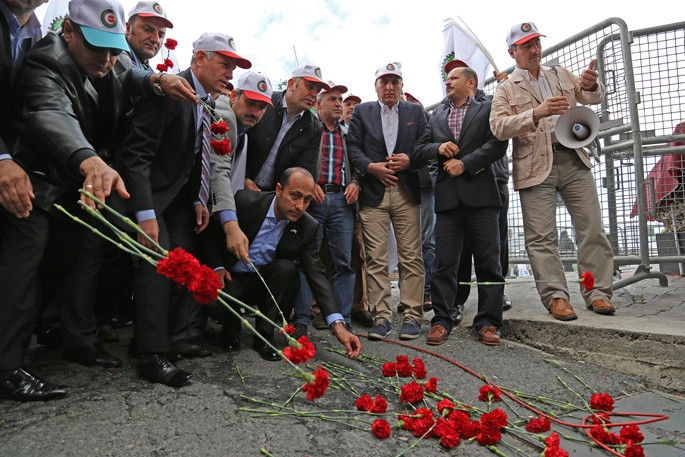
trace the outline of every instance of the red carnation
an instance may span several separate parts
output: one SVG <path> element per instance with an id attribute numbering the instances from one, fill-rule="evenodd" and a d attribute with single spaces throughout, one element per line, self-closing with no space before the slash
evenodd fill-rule
<path id="1" fill-rule="evenodd" d="M 585 272 L 580 275 L 581 277 L 581 284 L 583 284 L 587 291 L 591 291 L 594 287 L 595 279 L 592 273 L 590 272 Z"/>
<path id="2" fill-rule="evenodd" d="M 365 394 L 364 394 L 357 399 L 355 403 L 357 410 L 362 411 L 369 411 L 372 409 L 373 405 L 373 400 L 369 395 Z"/>
<path id="3" fill-rule="evenodd" d="M 443 446 L 451 449 L 459 444 L 460 440 L 459 434 L 454 427 L 454 424 L 442 417 L 436 420 L 436 424 L 434 428 L 433 433 L 440 438 L 440 442 Z"/>
<path id="4" fill-rule="evenodd" d="M 378 394 L 371 408 L 371 412 L 373 413 L 382 414 L 386 412 L 388 407 L 388 403 L 386 399 L 383 397 L 379 395 Z"/>
<path id="5" fill-rule="evenodd" d="M 614 401 L 612 397 L 606 393 L 592 395 L 590 402 L 590 407 L 595 410 L 610 411 L 614 410 Z"/>
<path id="6" fill-rule="evenodd" d="M 414 368 L 413 369 L 414 377 L 417 379 L 422 379 L 426 377 L 427 373 L 424 362 L 419 358 L 414 358 L 413 361 Z"/>
<path id="7" fill-rule="evenodd" d="M 613 433 L 608 431 L 603 425 L 597 424 L 592 427 L 590 431 L 591 436 L 598 442 L 610 445 L 614 445 L 621 444 L 621 437 Z"/>
<path id="8" fill-rule="evenodd" d="M 157 264 L 157 272 L 172 280 L 180 286 L 189 283 L 193 277 L 194 273 L 200 266 L 199 261 L 191 254 L 186 251 L 182 248 L 178 247 L 169 252 L 167 257 L 159 260 Z"/>
<path id="9" fill-rule="evenodd" d="M 388 422 L 382 419 L 378 419 L 372 423 L 372 432 L 377 438 L 382 439 L 388 438 L 391 434 L 391 428 Z"/>
<path id="10" fill-rule="evenodd" d="M 499 429 L 508 425 L 508 416 L 502 409 L 498 408 L 490 412 L 483 414 L 480 419 L 482 427 L 489 427 L 495 429 Z"/>
<path id="11" fill-rule="evenodd" d="M 543 416 L 539 415 L 537 418 L 531 418 L 524 428 L 531 433 L 541 433 L 549 431 L 551 427 L 551 424 L 549 420 Z"/>
<path id="12" fill-rule="evenodd" d="M 174 64 L 172 60 L 168 58 L 165 58 L 164 61 L 164 65 L 165 65 L 170 69 L 174 67 Z"/>
<path id="13" fill-rule="evenodd" d="M 544 457 L 569 457 L 569 453 L 561 448 L 559 447 L 555 447 L 553 448 L 549 448 L 545 449 L 544 453 Z"/>
<path id="14" fill-rule="evenodd" d="M 434 420 L 433 412 L 428 408 L 417 408 L 414 412 L 410 430 L 413 432 L 414 436 L 418 437 L 422 436 L 428 432 L 432 428 L 435 421 Z"/>
<path id="15" fill-rule="evenodd" d="M 284 333 L 290 335 L 291 335 L 295 332 L 295 328 L 294 325 L 290 324 L 283 328 L 284 329 L 279 330 L 279 333 Z"/>
<path id="16" fill-rule="evenodd" d="M 393 377 L 397 375 L 397 367 L 396 363 L 392 362 L 387 362 L 383 364 L 382 369 L 382 373 L 384 377 Z"/>
<path id="17" fill-rule="evenodd" d="M 219 141 L 215 139 L 210 140 L 210 145 L 214 150 L 217 154 L 222 156 L 227 155 L 231 152 L 230 140 L 228 138 L 224 138 Z"/>
<path id="18" fill-rule="evenodd" d="M 552 432 L 546 439 L 545 437 L 544 443 L 549 447 L 559 447 L 560 445 L 560 440 L 559 436 L 557 432 Z"/>
<path id="19" fill-rule="evenodd" d="M 626 448 L 624 454 L 625 457 L 645 457 L 644 451 L 642 447 L 638 445 L 629 444 Z"/>
<path id="20" fill-rule="evenodd" d="M 187 285 L 188 290 L 192 293 L 196 301 L 200 304 L 206 304 L 217 299 L 219 291 L 222 287 L 222 285 L 215 271 L 205 265 L 200 265 L 192 279 Z"/>
<path id="21" fill-rule="evenodd" d="M 466 423 L 462 425 L 461 429 L 459 431 L 461 435 L 464 439 L 470 439 L 476 437 L 480 432 L 481 425 L 479 421 L 475 420 Z"/>
<path id="22" fill-rule="evenodd" d="M 292 343 L 287 347 L 283 349 L 284 356 L 293 363 L 296 364 L 304 363 L 313 358 L 315 354 L 315 346 L 308 339 L 307 335 L 302 335 L 297 341 L 297 343 Z"/>
<path id="23" fill-rule="evenodd" d="M 397 374 L 401 377 L 409 377 L 412 375 L 413 371 L 413 367 L 407 362 L 399 362 L 396 364 L 397 368 Z"/>
<path id="24" fill-rule="evenodd" d="M 479 395 L 478 399 L 489 403 L 494 402 L 501 401 L 501 393 L 500 389 L 494 386 L 488 385 L 482 385 L 479 391 Z"/>
<path id="25" fill-rule="evenodd" d="M 167 38 L 164 44 L 165 47 L 170 50 L 174 50 L 176 47 L 178 43 L 176 40 L 169 38 Z"/>
<path id="26" fill-rule="evenodd" d="M 409 363 L 409 359 L 408 356 L 404 355 L 397 355 L 396 358 L 396 362 L 399 363 Z"/>
<path id="27" fill-rule="evenodd" d="M 423 399 L 424 390 L 423 386 L 422 386 L 415 381 L 401 386 L 401 393 L 399 399 L 401 403 L 407 402 L 408 403 L 415 403 Z"/>
<path id="28" fill-rule="evenodd" d="M 319 365 L 313 373 L 314 377 L 315 378 L 313 382 L 308 382 L 302 387 L 302 391 L 307 393 L 307 399 L 311 401 L 316 398 L 320 398 L 324 394 L 328 387 L 330 383 L 329 376 L 328 372 Z"/>
<path id="29" fill-rule="evenodd" d="M 169 68 L 168 67 L 168 66 L 163 63 L 158 63 L 156 67 L 157 70 L 161 72 L 167 72 Z"/>
<path id="30" fill-rule="evenodd" d="M 438 379 L 434 377 L 431 377 L 425 384 L 425 390 L 430 393 L 434 393 L 437 391 L 437 387 Z"/>
<path id="31" fill-rule="evenodd" d="M 217 135 L 221 135 L 226 133 L 229 131 L 229 127 L 225 121 L 221 120 L 222 121 L 211 123 L 210 128 L 211 132 Z"/>
<path id="32" fill-rule="evenodd" d="M 644 435 L 640 431 L 639 426 L 632 424 L 628 425 L 622 426 L 619 434 L 625 443 L 634 443 L 632 444 L 641 443 L 644 439 Z"/>
<path id="33" fill-rule="evenodd" d="M 456 406 L 454 402 L 449 399 L 445 398 L 444 398 L 437 403 L 436 409 L 443 415 L 448 414 L 453 411 Z"/>

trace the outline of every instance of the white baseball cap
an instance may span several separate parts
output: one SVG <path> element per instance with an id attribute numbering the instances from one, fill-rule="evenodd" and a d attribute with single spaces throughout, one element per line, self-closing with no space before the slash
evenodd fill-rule
<path id="1" fill-rule="evenodd" d="M 292 73 L 291 77 L 295 78 L 299 77 L 312 82 L 315 82 L 321 85 L 323 90 L 327 90 L 330 89 L 330 86 L 322 80 L 322 73 L 320 67 L 312 64 L 307 64 L 296 68 Z"/>
<path id="2" fill-rule="evenodd" d="M 173 24 L 166 18 L 166 13 L 157 1 L 144 0 L 138 2 L 129 12 L 129 19 L 135 15 L 142 17 L 152 17 L 161 19 L 164 23 L 166 28 L 173 28 Z"/>
<path id="3" fill-rule="evenodd" d="M 193 42 L 193 53 L 199 51 L 212 52 L 216 52 L 225 56 L 235 59 L 238 67 L 245 69 L 249 69 L 252 65 L 250 61 L 237 54 L 234 41 L 232 37 L 216 32 L 205 32 L 200 38 Z"/>
<path id="4" fill-rule="evenodd" d="M 525 23 L 518 23 L 513 25 L 508 35 L 506 40 L 509 47 L 513 45 L 517 45 L 522 44 L 530 40 L 542 36 L 546 36 L 540 33 L 534 23 L 530 22 Z"/>
<path id="5" fill-rule="evenodd" d="M 90 45 L 105 48 L 114 48 L 129 51 L 130 49 L 125 38 L 126 27 L 124 16 L 124 10 L 121 4 L 115 0 L 71 0 L 69 4 L 69 19 L 79 25 L 85 39 Z"/>
<path id="6" fill-rule="evenodd" d="M 244 95 L 253 100 L 265 102 L 273 106 L 271 98 L 273 91 L 269 78 L 259 72 L 249 71 L 240 76 L 236 85 L 236 88 L 242 90 Z"/>
<path id="7" fill-rule="evenodd" d="M 401 63 L 397 62 L 391 62 L 383 66 L 378 69 L 375 74 L 376 79 L 389 74 L 398 76 L 398 77 L 402 78 Z"/>

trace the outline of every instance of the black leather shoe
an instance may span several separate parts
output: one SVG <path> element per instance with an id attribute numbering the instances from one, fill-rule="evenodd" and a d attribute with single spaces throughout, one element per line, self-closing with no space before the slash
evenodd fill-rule
<path id="1" fill-rule="evenodd" d="M 506 311 L 512 308 L 513 304 L 512 300 L 508 297 L 505 295 L 503 295 L 503 311 Z"/>
<path id="2" fill-rule="evenodd" d="M 239 336 L 231 335 L 222 336 L 223 343 L 222 347 L 229 352 L 238 352 L 241 348 L 241 341 Z"/>
<path id="3" fill-rule="evenodd" d="M 294 323 L 293 325 L 295 329 L 294 333 L 291 335 L 293 339 L 298 339 L 302 336 L 307 334 L 308 328 L 308 326 L 304 324 L 298 323 Z"/>
<path id="4" fill-rule="evenodd" d="M 212 354 L 209 350 L 202 346 L 197 344 L 195 344 L 186 339 L 182 339 L 172 343 L 170 349 L 170 353 L 178 354 L 184 357 L 190 358 L 199 357 L 206 357 Z"/>
<path id="5" fill-rule="evenodd" d="M 172 364 L 167 358 L 157 354 L 142 358 L 139 367 L 141 377 L 173 387 L 180 387 L 187 384 L 192 374 L 181 369 Z"/>
<path id="6" fill-rule="evenodd" d="M 463 311 L 464 304 L 455 304 L 451 315 L 452 319 L 453 325 L 457 325 L 462 321 L 464 316 Z"/>
<path id="7" fill-rule="evenodd" d="M 109 353 L 98 344 L 73 349 L 63 350 L 63 357 L 68 361 L 77 363 L 89 367 L 96 365 L 111 368 L 122 366 L 122 360 Z"/>
<path id="8" fill-rule="evenodd" d="M 60 328 L 58 329 L 51 327 L 47 324 L 41 324 L 36 328 L 35 333 L 37 337 L 36 343 L 43 346 L 54 347 L 59 347 L 61 342 Z"/>
<path id="9" fill-rule="evenodd" d="M 45 381 L 22 369 L 18 368 L 5 376 L 0 381 L 0 397 L 13 399 L 19 401 L 42 401 L 64 397 L 69 391 L 69 387 L 58 385 Z"/>
<path id="10" fill-rule="evenodd" d="M 273 348 L 262 341 L 258 339 L 253 343 L 254 350 L 257 351 L 262 359 L 268 361 L 277 361 L 281 360 L 281 358 L 277 351 L 273 349 Z"/>
<path id="11" fill-rule="evenodd" d="M 362 310 L 357 312 L 352 312 L 351 317 L 352 321 L 354 321 L 365 327 L 369 328 L 373 326 L 373 317 L 369 311 L 365 310 Z"/>

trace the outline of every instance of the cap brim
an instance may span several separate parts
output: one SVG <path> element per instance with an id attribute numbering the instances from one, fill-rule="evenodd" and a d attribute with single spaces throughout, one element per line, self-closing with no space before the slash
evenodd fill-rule
<path id="1" fill-rule="evenodd" d="M 397 76 L 398 78 L 403 79 L 402 76 L 394 72 L 389 71 L 380 74 L 376 76 L 376 80 L 384 76 L 389 75 Z"/>
<path id="2" fill-rule="evenodd" d="M 458 59 L 453 59 L 445 64 L 444 68 L 444 72 L 448 74 L 449 74 L 449 72 L 456 68 L 464 68 L 469 66 L 463 61 Z"/>
<path id="3" fill-rule="evenodd" d="M 124 34 L 119 34 L 111 32 L 102 31 L 91 27 L 80 25 L 83 35 L 87 42 L 93 46 L 105 48 L 112 48 L 130 51 L 129 47 Z"/>
<path id="4" fill-rule="evenodd" d="M 534 33 L 532 34 L 520 39 L 513 44 L 518 45 L 519 45 L 536 38 L 541 36 L 544 37 L 545 35 L 538 33 Z"/>
<path id="5" fill-rule="evenodd" d="M 247 69 L 251 68 L 252 65 L 250 61 L 232 52 L 226 51 L 214 51 L 216 52 L 227 57 L 228 57 L 232 58 L 236 60 L 236 65 L 240 68 Z"/>
<path id="6" fill-rule="evenodd" d="M 273 102 L 272 102 L 271 98 L 263 94 L 258 93 L 253 91 L 243 90 L 243 94 L 247 97 L 252 100 L 265 102 L 272 106 L 273 106 Z"/>
<path id="7" fill-rule="evenodd" d="M 342 85 L 336 85 L 329 88 L 330 89 L 325 89 L 324 92 L 338 91 L 342 94 L 346 93 L 348 90 L 348 88 L 346 86 Z"/>
<path id="8" fill-rule="evenodd" d="M 173 24 L 167 19 L 158 15 L 154 14 L 144 13 L 138 13 L 134 14 L 137 15 L 141 17 L 151 18 L 155 18 L 159 19 L 164 22 L 166 28 L 173 28 Z"/>
<path id="9" fill-rule="evenodd" d="M 357 103 L 361 103 L 362 102 L 361 98 L 355 95 L 350 95 L 344 99 L 344 103 L 345 102 L 348 100 L 355 100 Z"/>
<path id="10" fill-rule="evenodd" d="M 330 89 L 330 86 L 326 83 L 320 80 L 313 77 L 306 76 L 302 76 L 302 78 L 320 85 L 322 90 L 327 91 Z"/>

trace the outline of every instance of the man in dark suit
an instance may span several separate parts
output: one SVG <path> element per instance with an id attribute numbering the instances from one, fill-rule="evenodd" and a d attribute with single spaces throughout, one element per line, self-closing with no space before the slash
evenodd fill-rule
<path id="1" fill-rule="evenodd" d="M 314 175 L 317 171 L 317 158 L 321 141 L 322 125 L 315 114 L 310 111 L 316 102 L 317 96 L 321 89 L 329 89 L 328 83 L 323 82 L 320 67 L 310 64 L 296 68 L 288 81 L 286 90 L 273 93 L 272 98 L 273 105 L 269 106 L 260 123 L 248 132 L 248 144 L 245 188 L 252 190 L 274 190 L 278 178 L 288 168 L 296 166 L 304 168 Z"/>
<path id="2" fill-rule="evenodd" d="M 102 158 L 113 138 L 119 116 L 126 110 L 127 91 L 132 87 L 130 61 L 121 72 L 112 70 L 120 53 L 126 48 L 123 8 L 114 0 L 71 0 L 68 19 L 64 23 L 62 35 L 51 33 L 36 44 L 27 54 L 17 78 L 18 84 L 16 93 L 24 122 L 19 124 L 20 134 L 13 150 L 14 159 L 28 172 L 35 195 L 33 206 L 27 217 L 18 218 L 4 210 L 0 210 L 4 231 L 0 253 L 0 377 L 0 395 L 20 400 L 43 400 L 64 396 L 69 389 L 43 381 L 21 368 L 38 310 L 38 269 L 47 245 L 48 234 L 61 224 L 72 224 L 67 219 L 54 214 L 53 202 L 75 201 L 80 184 L 102 200 L 115 191 L 125 198 L 129 196 L 121 178 Z"/>
<path id="3" fill-rule="evenodd" d="M 421 106 L 400 100 L 403 83 L 399 64 L 389 63 L 377 71 L 375 84 L 378 100 L 359 104 L 355 107 L 347 137 L 348 153 L 353 166 L 362 172 L 359 218 L 362 224 L 367 263 L 367 280 L 371 311 L 374 315 L 374 325 L 367 335 L 372 339 L 383 339 L 391 329 L 392 313 L 390 306 L 391 293 L 388 266 L 388 246 L 390 223 L 392 222 L 397 241 L 399 262 L 401 272 L 400 305 L 403 310 L 403 323 L 399 333 L 400 339 L 412 339 L 418 337 L 422 318 L 424 270 L 421 247 L 420 218 L 420 193 L 418 177 L 414 170 L 425 164 L 425 159 L 414 154 L 415 143 L 422 137 L 431 135 Z"/>
<path id="4" fill-rule="evenodd" d="M 193 43 L 193 55 L 190 68 L 180 73 L 206 103 L 197 106 L 163 97 L 143 99 L 135 105 L 129 134 L 117 159 L 117 167 L 130 187 L 132 197 L 128 202 L 128 211 L 133 213 L 142 230 L 165 249 L 180 247 L 192 252 L 194 233 L 202 232 L 208 223 L 209 213 L 207 208 L 209 155 L 215 153 L 203 147 L 202 119 L 208 104 L 214 103 L 209 94 L 220 92 L 228 83 L 236 67 L 249 68 L 252 63 L 237 54 L 231 37 L 218 33 L 206 33 Z M 137 350 L 141 357 L 140 364 L 141 376 L 172 386 L 184 385 L 192 375 L 171 364 L 167 355 L 169 351 L 189 357 L 210 355 L 208 351 L 191 340 L 197 336 L 187 332 L 196 328 L 190 326 L 199 313 L 197 305 L 187 291 L 178 289 L 171 281 L 156 272 L 155 267 L 141 260 L 136 267 L 134 282 L 134 294 L 136 313 L 136 338 Z M 148 241 L 139 237 L 142 243 L 150 245 Z"/>
<path id="5" fill-rule="evenodd" d="M 302 168 L 290 168 L 285 171 L 276 185 L 275 192 L 259 192 L 243 190 L 236 194 L 235 199 L 239 223 L 250 243 L 249 258 L 266 282 L 277 303 L 277 307 L 251 265 L 232 254 L 226 248 L 219 222 L 213 218 L 207 231 L 201 235 L 202 260 L 215 269 L 225 287 L 225 291 L 237 299 L 259 308 L 262 313 L 276 323 L 283 322 L 278 309 L 287 317 L 290 313 L 300 285 L 298 266 L 304 271 L 314 296 L 333 332 L 346 349 L 348 357 L 356 357 L 362 351 L 358 337 L 347 330 L 333 293 L 332 288 L 318 254 L 317 232 L 319 224 L 306 210 L 314 195 L 316 185 L 311 174 Z M 232 313 L 216 302 L 212 307 L 214 314 L 224 325 L 222 333 L 226 350 L 233 351 L 240 349 L 240 320 Z M 280 356 L 260 339 L 255 338 L 254 347 L 264 360 L 279 360 Z M 274 328 L 267 321 L 257 318 L 255 328 L 265 338 L 271 340 Z"/>
<path id="6" fill-rule="evenodd" d="M 430 119 L 432 139 L 418 147 L 419 151 L 438 157 L 440 165 L 435 189 L 436 235 L 436 258 L 431 290 L 434 315 L 427 338 L 427 344 L 440 345 L 447 339 L 453 325 L 451 314 L 457 287 L 457 272 L 464 239 L 468 240 L 474 256 L 478 282 L 493 282 L 493 285 L 478 285 L 478 310 L 473 325 L 481 341 L 488 345 L 500 345 L 498 330 L 502 323 L 502 296 L 504 287 L 499 258 L 499 213 L 501 202 L 492 164 L 506 153 L 507 142 L 499 141 L 492 133 L 489 126 L 490 101 L 478 102 L 471 95 L 477 84 L 477 75 L 470 67 L 452 69 L 446 81 L 446 90 L 451 107 Z"/>

